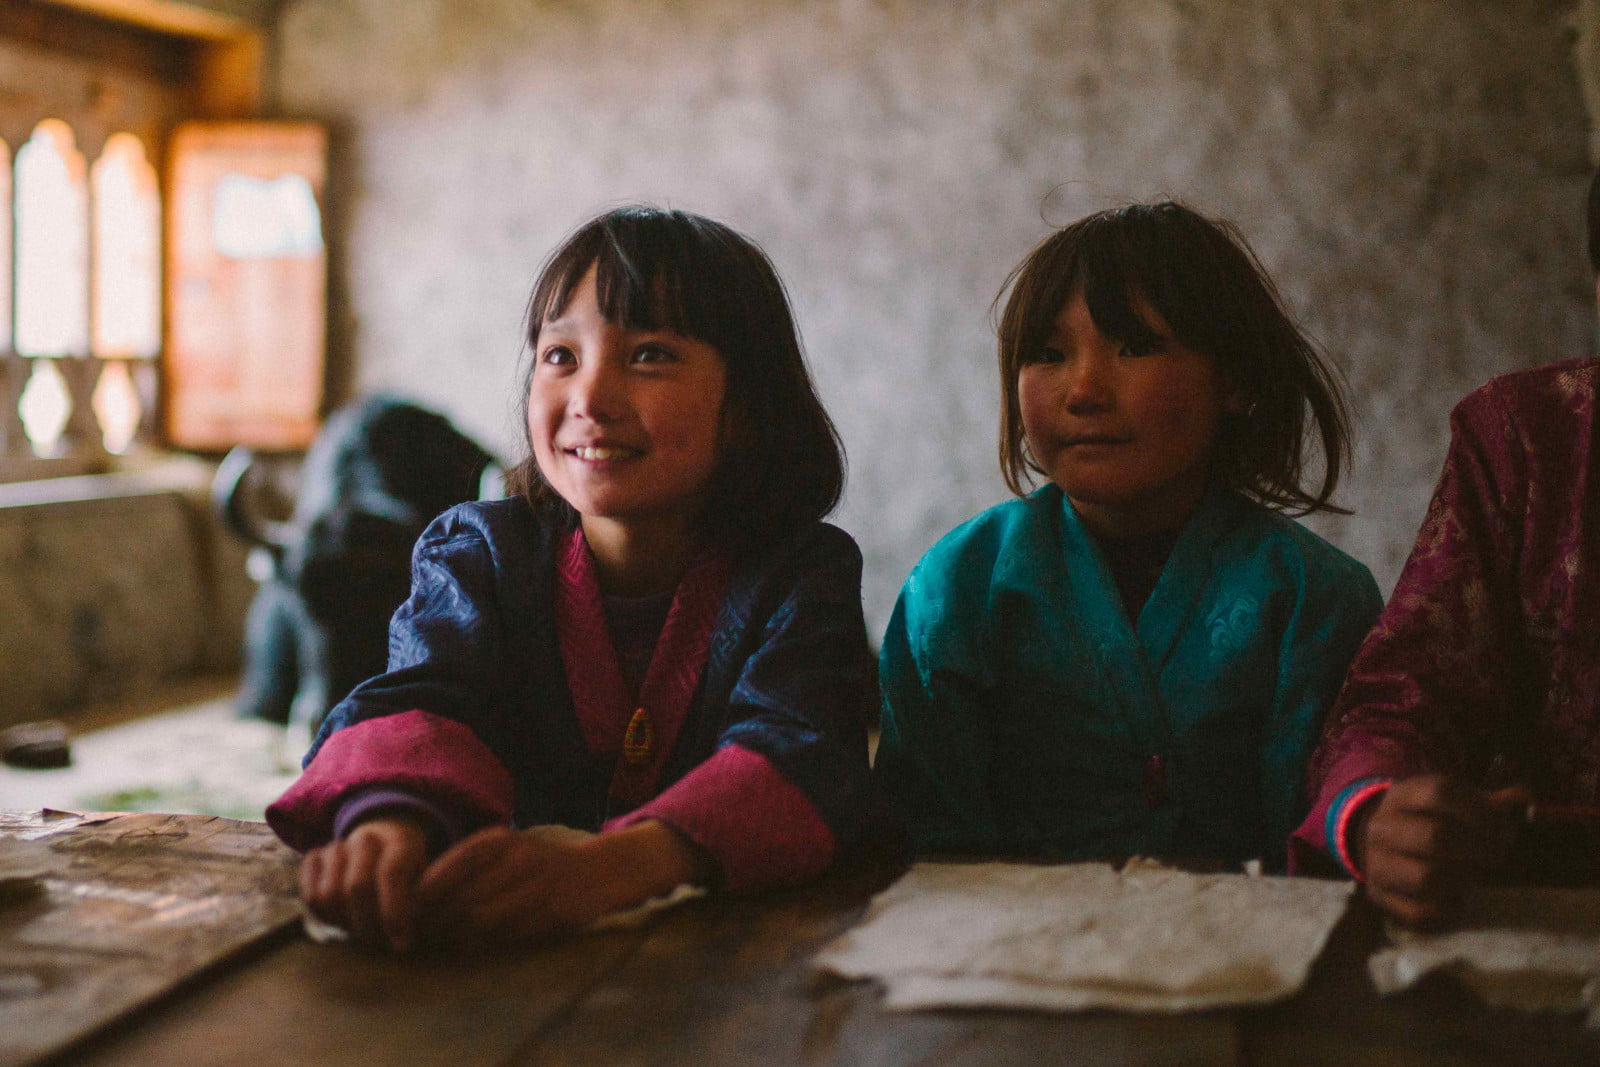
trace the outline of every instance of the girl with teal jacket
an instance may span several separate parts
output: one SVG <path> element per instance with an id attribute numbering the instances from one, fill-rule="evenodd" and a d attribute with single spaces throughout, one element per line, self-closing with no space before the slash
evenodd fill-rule
<path id="1" fill-rule="evenodd" d="M 904 586 L 882 646 L 883 732 L 876 767 L 919 851 L 1063 859 L 1150 855 L 1284 866 L 1286 840 L 1305 813 L 1304 770 L 1330 700 L 1383 604 L 1367 568 L 1284 515 L 1340 510 L 1329 503 L 1349 454 L 1346 410 L 1334 375 L 1284 311 L 1275 289 L 1236 230 L 1174 203 L 1097 212 L 1049 237 L 1013 273 L 999 331 L 1002 390 L 1001 467 L 1017 499 L 993 507 L 949 533 L 922 558 Z M 1313 433 L 1320 453 L 1319 477 L 1309 477 L 1302 457 Z M 1028 494 L 1033 474 L 1048 483 Z"/>

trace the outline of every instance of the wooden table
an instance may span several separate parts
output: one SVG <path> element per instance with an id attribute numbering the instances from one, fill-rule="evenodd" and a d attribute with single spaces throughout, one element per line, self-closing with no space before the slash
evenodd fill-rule
<path id="1" fill-rule="evenodd" d="M 87 883 L 119 868 L 118 852 L 136 849 L 148 880 L 157 854 L 168 856 L 167 875 L 192 878 L 195 867 L 230 870 L 235 892 L 258 896 L 259 939 L 252 948 L 227 947 L 221 962 L 69 1047 L 59 1062 L 115 1065 L 294 1064 L 776 1064 L 1337 1064 L 1600 1064 L 1600 1035 L 1583 1031 L 1577 1018 L 1489 1011 L 1441 978 L 1397 998 L 1379 999 L 1364 973 L 1365 958 L 1381 937 L 1376 919 L 1363 905 L 1347 914 L 1301 995 L 1275 1007 L 1166 1017 L 1110 1014 L 1050 1015 L 1003 1011 L 884 1012 L 873 986 L 815 979 L 807 967 L 814 952 L 858 919 L 870 894 L 892 880 L 893 872 L 856 872 L 801 891 L 696 900 L 639 928 L 595 934 L 540 949 L 467 959 L 438 955 L 396 958 L 310 944 L 260 901 L 293 904 L 284 859 L 259 825 L 191 816 L 139 816 L 159 820 L 167 837 L 151 837 L 152 823 L 85 825 L 54 838 L 75 855 L 103 857 L 79 875 Z M 15 948 L 0 910 L 0 976 Z M 4 1047 L 8 1003 L 0 996 L 0 1048 Z M 163 951 L 155 946 L 146 966 L 160 971 Z M 240 866 L 253 841 L 262 850 Z"/>

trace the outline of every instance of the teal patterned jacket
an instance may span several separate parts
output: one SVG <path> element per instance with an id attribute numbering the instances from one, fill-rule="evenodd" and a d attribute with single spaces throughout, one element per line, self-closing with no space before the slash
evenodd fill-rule
<path id="1" fill-rule="evenodd" d="M 1229 493 L 1210 493 L 1186 523 L 1136 624 L 1131 623 L 1098 546 L 1057 486 L 1048 485 L 1029 496 L 994 507 L 952 531 L 927 553 L 905 583 L 882 647 L 883 731 L 876 770 L 919 851 L 1059 859 L 1159 856 L 1238 862 L 1257 857 L 1273 871 L 1284 866 L 1287 837 L 1305 815 L 1304 772 L 1327 709 L 1382 603 L 1368 568 L 1289 519 Z"/>

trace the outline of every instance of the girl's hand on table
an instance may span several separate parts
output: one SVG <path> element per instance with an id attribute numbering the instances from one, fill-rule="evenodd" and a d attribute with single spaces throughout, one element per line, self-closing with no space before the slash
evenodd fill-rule
<path id="1" fill-rule="evenodd" d="M 380 816 L 361 822 L 346 837 L 306 853 L 299 871 L 301 894 L 310 911 L 319 918 L 347 930 L 358 943 L 404 951 L 413 944 L 416 921 L 416 886 L 428 862 L 428 835 L 419 823 L 402 817 Z"/>
<path id="2" fill-rule="evenodd" d="M 428 868 L 417 888 L 418 907 L 438 931 L 484 942 L 528 941 L 580 929 L 611 912 L 630 907 L 688 882 L 703 880 L 706 865 L 694 845 L 660 822 L 646 821 L 616 832 L 586 837 L 545 832 L 546 827 L 521 831 L 500 827 L 479 831 L 451 848 Z"/>
<path id="3" fill-rule="evenodd" d="M 1404 924 L 1426 927 L 1445 922 L 1454 914 L 1468 885 L 1499 860 L 1509 844 L 1495 815 L 1496 809 L 1528 799 L 1524 789 L 1507 789 L 1491 795 L 1469 789 L 1457 780 L 1443 775 L 1423 775 L 1401 780 L 1390 787 L 1367 813 L 1358 814 L 1353 840 L 1358 866 L 1364 874 L 1368 898 Z"/>

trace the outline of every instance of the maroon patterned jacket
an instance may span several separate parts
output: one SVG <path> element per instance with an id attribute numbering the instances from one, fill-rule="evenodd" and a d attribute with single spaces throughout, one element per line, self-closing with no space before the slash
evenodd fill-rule
<path id="1" fill-rule="evenodd" d="M 1396 779 L 1427 772 L 1456 774 L 1487 787 L 1526 783 L 1541 802 L 1600 803 L 1600 463 L 1594 426 L 1600 359 L 1551 365 L 1496 378 L 1463 400 L 1452 414 L 1452 444 L 1425 522 L 1388 605 L 1353 664 L 1309 768 L 1310 815 L 1291 839 L 1292 863 L 1303 870 L 1326 851 L 1325 819 L 1330 805 L 1351 783 L 1370 778 Z"/>

